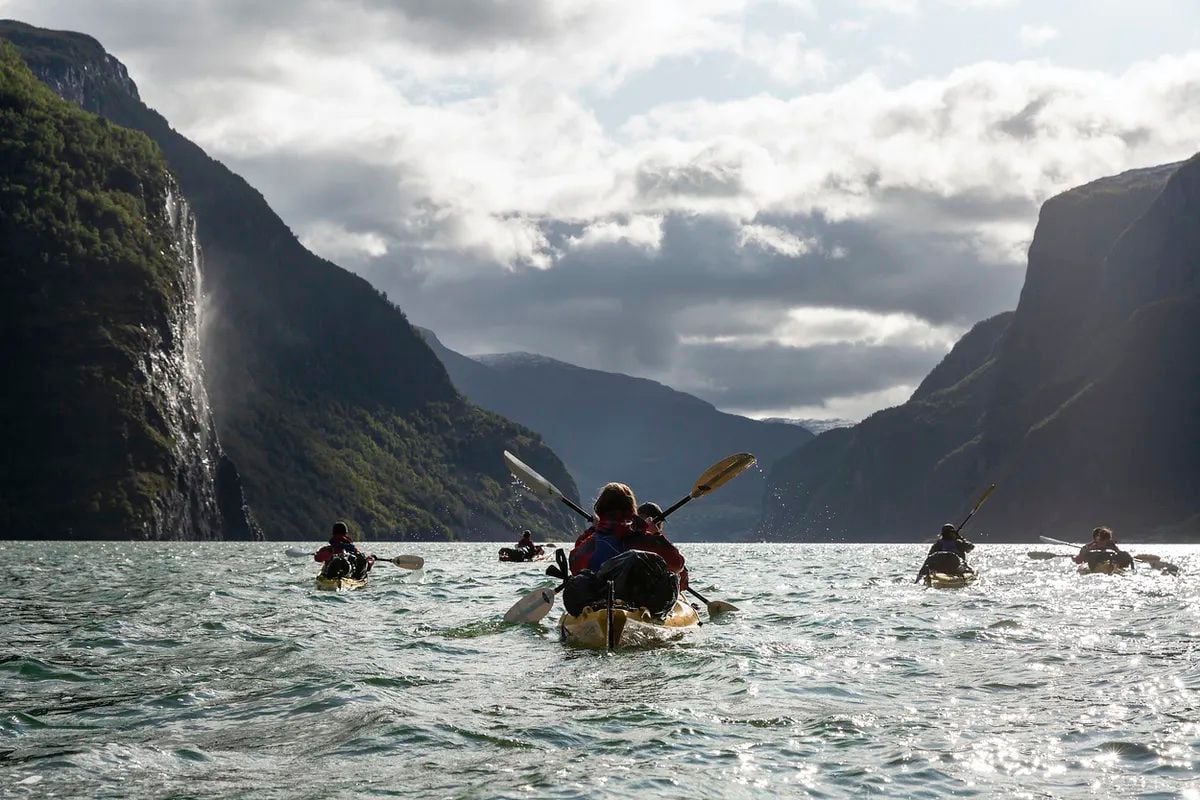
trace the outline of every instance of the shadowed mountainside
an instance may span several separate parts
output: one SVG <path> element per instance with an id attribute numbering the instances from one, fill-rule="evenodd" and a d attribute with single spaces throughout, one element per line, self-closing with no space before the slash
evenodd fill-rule
<path id="1" fill-rule="evenodd" d="M 608 480 L 628 482 L 641 500 L 654 500 L 665 508 L 688 492 L 694 479 L 711 463 L 733 452 L 752 451 L 766 470 L 779 456 L 814 438 L 800 425 L 777 422 L 762 422 L 721 412 L 707 402 L 654 381 L 580 367 L 538 355 L 516 353 L 470 358 L 446 348 L 431 331 L 421 329 L 456 385 L 473 402 L 537 430 L 563 459 L 585 495 L 592 494 Z M 680 510 L 669 521 L 673 535 L 696 539 L 744 538 L 758 520 L 764 487 L 764 472 L 752 469 L 718 491 Z"/>
<path id="2" fill-rule="evenodd" d="M 506 447 L 539 467 L 569 495 L 576 491 L 564 467 L 533 432 L 471 405 L 453 387 L 443 367 L 394 304 L 362 279 L 307 251 L 255 189 L 171 128 L 163 117 L 143 105 L 123 66 L 87 35 L 41 30 L 17 22 L 0 22 L 0 37 L 12 41 L 37 76 L 64 97 L 118 124 L 142 131 L 157 144 L 199 220 L 198 235 L 204 254 L 205 321 L 202 337 L 208 389 L 220 438 L 242 472 L 247 497 L 270 539 L 322 536 L 333 519 L 344 518 L 370 538 L 506 538 L 515 527 L 532 526 L 548 533 L 575 529 L 576 523 L 564 509 L 516 494 L 499 454 Z"/>
<path id="3" fill-rule="evenodd" d="M 1045 202 L 1030 250 L 1026 281 L 1017 310 L 976 326 L 931 374 L 905 405 L 878 413 L 851 429 L 829 432 L 780 462 L 772 474 L 760 535 L 777 540 L 902 539 L 935 535 L 939 523 L 959 518 L 982 488 L 993 481 L 1000 486 L 979 517 L 978 528 L 1000 539 L 1027 539 L 1041 532 L 1082 540 L 1093 526 L 1107 523 L 1128 539 L 1200 539 L 1200 259 L 1200 155 L 1184 163 L 1127 172 L 1068 191 Z"/>
<path id="4" fill-rule="evenodd" d="M 237 472 L 217 441 L 202 379 L 196 313 L 198 267 L 193 220 L 157 148 L 145 136 L 109 124 L 60 99 L 33 76 L 12 47 L 0 41 L 0 345 L 7 383 L 0 399 L 0 538 L 47 538 L 246 539 L 262 537 L 245 508 Z"/>

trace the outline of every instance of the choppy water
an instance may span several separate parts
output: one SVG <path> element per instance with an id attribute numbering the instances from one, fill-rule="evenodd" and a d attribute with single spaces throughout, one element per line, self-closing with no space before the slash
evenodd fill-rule
<path id="1" fill-rule="evenodd" d="M 0 552 L 0 795 L 48 797 L 767 797 L 1200 797 L 1200 547 L 1154 547 L 1184 568 L 1181 576 L 1078 577 L 1063 560 L 1031 561 L 1019 546 L 981 546 L 981 580 L 966 590 L 928 590 L 911 583 L 924 546 L 687 545 L 694 583 L 704 594 L 737 603 L 743 611 L 712 622 L 685 643 L 649 651 L 609 655 L 566 649 L 555 638 L 556 611 L 540 626 L 506 626 L 499 619 L 508 606 L 543 580 L 541 564 L 496 564 L 494 545 L 377 545 L 379 553 L 416 553 L 428 561 L 420 574 L 380 565 L 365 591 L 334 596 L 312 590 L 313 564 L 283 556 L 284 546 L 100 543 L 2 543 Z"/>

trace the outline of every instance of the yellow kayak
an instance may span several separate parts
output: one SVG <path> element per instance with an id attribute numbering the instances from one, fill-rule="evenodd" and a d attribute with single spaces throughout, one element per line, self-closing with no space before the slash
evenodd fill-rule
<path id="1" fill-rule="evenodd" d="M 689 631 L 698 630 L 699 619 L 694 607 L 678 598 L 665 620 L 657 620 L 645 608 L 631 609 L 616 606 L 612 611 L 613 633 L 612 639 L 613 649 L 636 648 L 658 644 L 679 638 Z M 603 605 L 600 609 L 585 608 L 580 615 L 563 614 L 559 627 L 561 640 L 570 645 L 594 649 L 607 649 L 609 640 L 608 611 Z"/>
<path id="2" fill-rule="evenodd" d="M 956 588 L 968 586 L 975 581 L 977 576 L 974 572 L 970 572 L 959 574 L 952 574 L 937 572 L 933 572 L 926 575 L 925 582 L 927 586 L 935 588 Z"/>
<path id="3" fill-rule="evenodd" d="M 335 591 L 347 591 L 362 588 L 367 585 L 367 579 L 356 579 L 347 577 L 337 578 L 327 578 L 318 576 L 316 579 L 316 587 L 318 590 Z"/>

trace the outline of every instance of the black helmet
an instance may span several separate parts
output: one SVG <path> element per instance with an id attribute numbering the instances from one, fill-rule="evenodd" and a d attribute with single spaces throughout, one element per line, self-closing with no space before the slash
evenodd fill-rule
<path id="1" fill-rule="evenodd" d="M 942 526 L 941 532 L 943 536 L 950 535 L 956 535 L 958 531 L 957 530 L 956 526 L 950 523 L 947 523 Z"/>
<path id="2" fill-rule="evenodd" d="M 640 505 L 637 509 L 637 515 L 645 518 L 657 520 L 662 516 L 662 509 L 658 504 L 651 502 L 647 502 Z"/>
<path id="3" fill-rule="evenodd" d="M 332 527 L 332 535 L 349 535 L 347 523 L 338 520 Z"/>

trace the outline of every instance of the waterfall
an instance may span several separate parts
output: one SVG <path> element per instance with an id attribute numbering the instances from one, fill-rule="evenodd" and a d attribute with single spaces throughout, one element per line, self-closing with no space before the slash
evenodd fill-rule
<path id="1" fill-rule="evenodd" d="M 147 351 L 144 367 L 148 386 L 154 397 L 175 452 L 171 489 L 159 495 L 154 520 L 144 534 L 149 538 L 219 539 L 224 538 L 262 538 L 245 505 L 237 472 L 219 445 L 206 388 L 200 341 L 202 302 L 201 254 L 196 233 L 196 218 L 174 185 L 166 192 L 164 212 L 172 233 L 174 255 L 178 268 L 179 295 L 168 312 L 166 329 L 160 331 L 160 346 Z"/>

